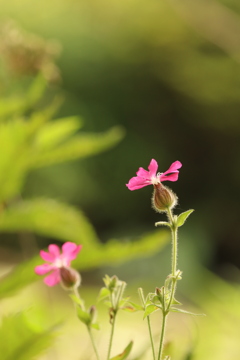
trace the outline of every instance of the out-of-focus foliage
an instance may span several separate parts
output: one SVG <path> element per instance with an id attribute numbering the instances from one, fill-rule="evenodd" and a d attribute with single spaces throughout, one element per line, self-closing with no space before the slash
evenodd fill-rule
<path id="1" fill-rule="evenodd" d="M 0 197 L 2 204 L 0 220 L 0 231 L 7 232 L 29 232 L 63 241 L 71 241 L 82 244 L 85 250 L 85 254 L 82 260 L 78 260 L 76 264 L 80 269 L 96 267 L 106 263 L 114 263 L 127 260 L 143 254 L 150 254 L 163 246 L 167 238 L 164 234 L 159 236 L 158 232 L 134 243 L 123 244 L 113 239 L 105 245 L 101 244 L 92 226 L 84 215 L 78 210 L 66 204 L 46 199 L 37 199 L 25 200 L 18 198 L 22 191 L 27 174 L 33 168 L 92 155 L 110 148 L 122 139 L 123 131 L 117 127 L 102 134 L 92 135 L 85 134 L 81 135 L 74 135 L 81 125 L 75 117 L 61 119 L 50 122 L 58 104 L 54 102 L 51 106 L 41 110 L 33 111 L 26 117 L 24 113 L 15 115 L 14 111 L 9 108 L 0 125 L 0 141 L 2 149 L 0 163 Z M 23 264 L 2 282 L 2 296 L 6 296 L 11 292 L 21 288 L 30 282 L 37 279 L 33 272 L 34 264 L 39 260 L 33 259 L 28 264 Z M 42 78 L 38 78 L 40 90 L 36 91 L 37 84 L 34 84 L 35 93 L 41 94 L 42 88 Z M 22 111 L 29 104 L 23 97 L 22 102 L 26 105 L 17 108 Z"/>
<path id="2" fill-rule="evenodd" d="M 69 198 L 74 199 L 74 204 L 82 208 L 97 226 L 98 233 L 106 239 L 114 232 L 123 234 L 129 228 L 132 233 L 138 233 L 160 219 L 150 210 L 149 189 L 129 194 L 124 185 L 140 165 L 146 167 L 152 157 L 157 159 L 161 171 L 177 158 L 183 162 L 179 182 L 173 186 L 179 197 L 179 213 L 192 206 L 198 211 L 192 221 L 198 234 L 203 229 L 209 235 L 199 240 L 203 249 L 210 249 L 204 259 L 212 264 L 230 261 L 239 264 L 239 191 L 240 115 L 239 24 L 240 8 L 238 0 L 190 1 L 126 0 L 111 2 L 104 0 L 49 1 L 33 2 L 29 0 L 0 0 L 1 10 L 0 21 L 10 17 L 18 21 L 24 29 L 58 41 L 43 42 L 21 29 L 19 37 L 7 29 L 14 28 L 12 24 L 5 26 L 1 38 L 0 94 L 5 98 L 0 101 L 0 111 L 3 135 L 1 139 L 6 146 L 5 137 L 16 142 L 16 150 L 11 143 L 5 157 L 11 160 L 10 167 L 0 158 L 1 167 L 12 180 L 9 185 L 0 174 L 2 186 L 0 196 L 8 201 L 2 205 L 2 232 L 30 231 L 57 240 L 83 242 L 89 237 L 89 247 L 97 245 L 89 260 L 83 252 L 75 266 L 86 270 L 89 264 L 99 266 L 113 258 L 119 262 L 118 256 L 130 259 L 138 242 L 131 242 L 101 245 L 92 226 L 81 212 L 66 204 Z M 200 287 L 201 311 L 208 315 L 200 322 L 199 343 L 196 349 L 190 349 L 184 359 L 204 359 L 239 358 L 237 319 L 238 289 L 232 289 L 215 279 L 207 282 Z M 66 101 L 59 112 L 60 120 L 50 121 L 58 102 L 45 110 L 51 112 L 49 120 L 40 125 L 43 109 L 37 115 L 35 106 L 45 88 L 45 81 L 61 81 L 64 88 Z M 90 147 L 96 155 L 98 150 L 83 143 L 97 140 L 102 151 L 105 136 L 111 147 L 112 131 L 121 139 L 121 129 L 115 127 L 116 123 L 123 125 L 127 134 L 120 146 L 107 153 L 67 167 L 42 169 L 46 165 L 52 165 L 61 159 L 65 161 L 87 155 Z M 14 270 L 0 285 L 3 297 L 35 280 L 36 276 L 29 271 L 38 263 L 36 258 Z M 86 120 L 85 129 L 97 132 L 81 138 L 81 150 L 73 141 L 73 137 L 78 141 L 82 122 L 74 117 L 68 118 L 73 114 L 80 114 Z M 147 237 L 138 254 L 156 251 L 165 241 L 163 232 L 154 246 L 154 235 L 148 249 Z M 36 81 L 28 92 L 23 85 L 30 80 L 26 76 L 40 71 L 45 80 Z M 62 182 L 67 170 L 83 181 L 74 181 L 70 178 L 62 196 Z M 24 124 L 35 119 L 38 130 L 33 130 L 27 139 Z M 51 227 L 49 217 L 63 222 L 65 211 L 68 226 Z M 19 195 L 19 189 L 24 197 L 32 197 L 27 202 L 15 198 L 10 201 L 4 193 Z M 65 203 L 48 200 L 49 193 L 64 199 Z M 55 61 L 61 47 L 64 51 L 56 66 Z M 27 66 L 14 62 L 16 58 L 25 59 Z M 78 223 L 85 229 L 77 239 Z M 194 260 L 185 258 L 194 267 Z M 223 299 L 224 294 L 228 294 L 230 299 Z M 233 297 L 237 300 L 232 308 Z M 18 160 L 13 168 L 13 159 Z M 32 56 L 35 50 L 39 56 Z M 40 225 L 37 218 L 44 221 Z"/>
<path id="3" fill-rule="evenodd" d="M 150 256 L 158 251 L 169 241 L 169 237 L 167 233 L 162 231 L 155 231 L 154 233 L 146 234 L 141 238 L 133 242 L 127 242 L 125 243 L 118 240 L 110 240 L 104 245 L 99 242 L 90 244 L 86 241 L 81 241 L 84 246 L 81 257 L 80 254 L 77 259 L 73 262 L 73 266 L 80 270 L 87 270 L 106 265 L 115 265 L 121 263 L 140 257 Z M 39 265 L 40 260 L 38 255 L 30 260 L 27 261 L 20 264 L 7 276 L 1 279 L 0 286 L 0 298 L 4 298 L 14 294 L 21 289 L 38 279 L 33 270 L 35 266 Z M 65 227 L 71 226 L 71 223 L 65 223 Z M 71 240 L 71 237 L 66 236 L 66 240 Z M 86 244 L 86 251 L 84 251 L 85 245 Z M 64 240 L 61 236 L 60 240 Z M 77 238 L 77 243 L 80 241 Z"/>
<path id="4" fill-rule="evenodd" d="M 23 312 L 19 312 L 19 313 L 2 318 L 0 330 L 1 342 L 0 341 L 1 360 L 30 360 L 34 359 L 48 349 L 52 345 L 53 341 L 56 336 L 56 326 L 52 327 L 52 328 L 40 330 L 34 325 L 32 321 L 29 321 Z"/>

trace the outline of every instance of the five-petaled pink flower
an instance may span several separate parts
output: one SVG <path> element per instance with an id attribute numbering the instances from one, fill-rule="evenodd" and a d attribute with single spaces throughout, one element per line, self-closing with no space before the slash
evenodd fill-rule
<path id="1" fill-rule="evenodd" d="M 83 245 L 77 245 L 71 242 L 67 242 L 62 245 L 62 253 L 59 248 L 56 244 L 51 244 L 48 248 L 49 252 L 42 250 L 40 251 L 40 255 L 47 263 L 35 267 L 35 273 L 38 275 L 44 275 L 50 272 L 50 274 L 46 276 L 44 280 L 45 284 L 49 286 L 53 286 L 57 284 L 61 281 L 61 276 L 60 274 L 61 268 L 69 268 L 71 261 L 75 259 L 80 251 Z"/>
<path id="2" fill-rule="evenodd" d="M 165 172 L 163 173 L 157 173 L 158 168 L 158 164 L 156 160 L 152 159 L 148 167 L 149 172 L 141 167 L 140 167 L 136 174 L 138 176 L 131 178 L 126 186 L 127 186 L 129 190 L 135 190 L 139 189 L 148 185 L 155 185 L 159 184 L 163 181 L 177 181 L 179 172 L 178 169 L 182 167 L 182 166 L 181 162 L 177 161 L 171 164 L 170 168 Z"/>

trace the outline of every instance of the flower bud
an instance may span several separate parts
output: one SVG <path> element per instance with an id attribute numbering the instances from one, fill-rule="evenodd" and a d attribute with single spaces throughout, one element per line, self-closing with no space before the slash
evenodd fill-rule
<path id="1" fill-rule="evenodd" d="M 172 209 L 177 203 L 177 197 L 168 187 L 164 186 L 160 183 L 154 185 L 154 190 L 152 198 L 152 204 L 154 209 L 158 212 L 165 212 L 169 209 Z"/>
<path id="2" fill-rule="evenodd" d="M 65 290 L 66 289 L 69 290 L 73 288 L 77 288 L 80 284 L 81 283 L 81 279 L 80 275 L 77 271 L 70 267 L 62 267 L 58 270 L 60 270 L 61 284 Z"/>
<path id="3" fill-rule="evenodd" d="M 96 308 L 93 304 L 89 309 L 89 313 L 91 318 L 91 322 L 94 322 L 96 315 Z"/>
<path id="4" fill-rule="evenodd" d="M 115 274 L 112 278 L 111 277 L 108 285 L 108 288 L 112 293 L 114 290 L 117 286 L 119 282 L 119 280 L 117 276 Z"/>

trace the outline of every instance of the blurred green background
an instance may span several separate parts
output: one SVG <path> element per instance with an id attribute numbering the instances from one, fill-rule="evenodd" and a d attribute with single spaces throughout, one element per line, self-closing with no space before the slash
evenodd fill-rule
<path id="1" fill-rule="evenodd" d="M 214 332 L 213 324 L 218 324 L 219 335 L 207 345 L 203 340 L 198 354 L 189 355 L 188 359 L 235 359 L 240 355 L 234 336 L 220 316 L 221 311 L 228 311 L 229 299 L 239 299 L 240 235 L 238 209 L 240 197 L 239 183 L 240 179 L 240 101 L 240 6 L 238 0 L 212 1 L 184 1 L 89 0 L 33 1 L 1 0 L 0 68 L 0 92 L 2 104 L 17 96 L 23 99 L 39 74 L 45 79 L 44 94 L 41 99 L 11 113 L 14 120 L 20 113 L 27 117 L 31 112 L 49 105 L 57 96 L 64 99 L 52 119 L 79 116 L 83 133 L 106 134 L 113 129 L 106 137 L 106 152 L 95 151 L 94 156 L 68 159 L 73 161 L 32 166 L 22 181 L 21 194 L 22 199 L 52 198 L 57 201 L 70 204 L 81 210 L 90 221 L 100 241 L 107 244 L 109 239 L 116 238 L 125 246 L 132 239 L 142 238 L 143 234 L 154 231 L 154 222 L 164 219 L 151 209 L 151 187 L 131 192 L 124 186 L 140 166 L 146 168 L 152 158 L 157 159 L 161 173 L 166 171 L 171 163 L 177 160 L 183 163 L 178 182 L 169 184 L 179 197 L 176 214 L 194 207 L 194 213 L 180 232 L 179 268 L 184 271 L 184 280 L 179 289 L 183 297 L 203 308 L 206 313 L 217 306 L 219 311 L 201 322 L 200 335 Z M 170 250 L 169 245 L 160 253 L 156 251 L 153 257 L 133 260 L 115 268 L 107 267 L 112 262 L 99 256 L 93 266 L 82 265 L 86 271 L 84 284 L 98 285 L 104 272 L 117 273 L 135 289 L 144 283 L 150 292 L 149 277 L 153 287 L 168 274 Z M 38 253 L 38 248 L 53 240 L 67 240 L 55 232 L 38 231 L 35 240 L 15 237 L 19 224 L 9 226 L 0 224 L 1 236 L 3 272 L 11 265 Z M 221 339 L 226 339 L 226 347 L 216 354 L 216 345 Z M 10 196 L 1 200 L 14 203 L 17 193 L 9 191 Z M 216 275 L 229 282 L 234 282 L 235 290 L 223 280 L 215 279 Z M 202 294 L 204 288 L 206 292 L 199 303 L 198 292 Z M 176 359 L 187 359 L 186 355 L 175 355 Z M 49 358 L 61 359 L 59 352 Z M 224 292 L 229 293 L 229 298 L 221 299 Z M 223 318 L 229 320 L 233 315 L 229 313 Z M 0 152 L 5 153 L 3 141 Z M 140 257 L 145 253 L 139 250 Z M 230 348 L 233 354 L 228 356 Z"/>

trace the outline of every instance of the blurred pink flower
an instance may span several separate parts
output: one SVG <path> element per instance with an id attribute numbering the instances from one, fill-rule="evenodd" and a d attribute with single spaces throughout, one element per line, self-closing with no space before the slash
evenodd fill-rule
<path id="1" fill-rule="evenodd" d="M 139 189 L 148 185 L 155 185 L 159 184 L 163 181 L 177 181 L 179 172 L 178 169 L 182 167 L 182 166 L 181 162 L 177 161 L 171 164 L 170 168 L 165 172 L 163 173 L 157 173 L 158 165 L 159 164 L 155 161 L 157 160 L 152 159 L 148 167 L 149 172 L 141 167 L 140 167 L 136 174 L 137 174 L 137 176 L 130 179 L 127 185 L 126 183 L 126 187 L 127 186 L 129 190 L 134 190 Z"/>
<path id="2" fill-rule="evenodd" d="M 44 280 L 45 284 L 49 286 L 53 286 L 57 284 L 61 281 L 60 268 L 69 268 L 71 261 L 75 259 L 80 251 L 83 245 L 77 245 L 71 242 L 67 242 L 62 245 L 62 254 L 59 247 L 55 244 L 51 244 L 48 248 L 49 252 L 42 250 L 40 251 L 40 255 L 42 259 L 46 261 L 46 263 L 35 267 L 35 273 L 38 275 L 44 275 L 50 272 L 50 274 L 46 276 Z"/>

